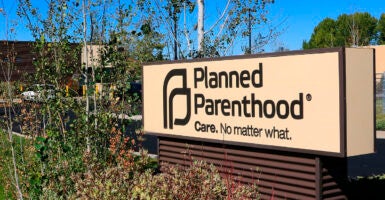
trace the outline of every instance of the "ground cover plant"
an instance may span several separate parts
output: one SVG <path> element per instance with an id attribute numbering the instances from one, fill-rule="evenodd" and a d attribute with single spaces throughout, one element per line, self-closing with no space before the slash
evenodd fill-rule
<path id="1" fill-rule="evenodd" d="M 24 198 L 29 199 L 135 199 L 259 199 L 257 184 L 249 186 L 241 184 L 237 179 L 231 179 L 222 177 L 215 166 L 202 161 L 194 161 L 190 167 L 184 167 L 164 164 L 163 173 L 158 172 L 156 160 L 151 158 L 143 151 L 138 155 L 133 155 L 130 149 L 123 148 L 122 144 L 115 143 L 122 136 L 118 134 L 112 140 L 109 150 L 111 153 L 110 162 L 101 162 L 95 154 L 87 153 L 83 154 L 78 169 L 67 159 L 63 159 L 59 165 L 48 162 L 50 156 L 44 154 L 50 147 L 43 145 L 48 141 L 41 138 L 26 138 L 18 136 L 14 137 L 19 160 L 17 170 L 19 172 L 20 186 Z M 4 162 L 0 167 L 2 177 L 1 194 L 4 199 L 19 199 L 18 195 L 12 184 L 13 179 L 7 171 L 10 167 L 7 161 L 13 157 L 9 150 L 5 132 L 1 130 L 1 157 Z M 41 167 L 51 168 L 52 172 L 45 172 Z M 58 162 L 62 159 L 55 157 Z M 75 158 L 73 162 L 78 162 Z"/>
<path id="2" fill-rule="evenodd" d="M 383 105 L 382 98 L 376 98 L 376 130 L 381 130 L 385 131 L 385 113 L 383 111 Z"/>
<path id="3" fill-rule="evenodd" d="M 349 199 L 357 200 L 362 199 L 364 199 L 381 200 L 385 198 L 385 193 L 384 195 L 383 190 L 385 187 L 385 174 L 382 174 L 378 175 L 374 175 L 366 177 L 359 177 L 355 179 L 351 179 L 348 186 L 348 195 Z"/>

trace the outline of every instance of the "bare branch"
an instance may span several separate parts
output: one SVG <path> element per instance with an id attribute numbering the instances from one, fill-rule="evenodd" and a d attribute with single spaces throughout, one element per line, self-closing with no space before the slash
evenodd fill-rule
<path id="1" fill-rule="evenodd" d="M 206 34 L 214 29 L 217 25 L 223 18 L 227 12 L 228 9 L 230 4 L 231 0 L 228 0 L 226 4 L 226 6 L 223 10 L 222 14 L 221 15 L 217 20 L 208 30 L 203 33 Z M 224 26 L 224 23 L 221 25 Z"/>
<path id="2" fill-rule="evenodd" d="M 216 37 L 217 38 L 220 36 L 225 27 L 225 25 L 229 18 L 229 15 L 227 15 L 224 21 L 224 22 L 220 27 L 220 29 L 217 34 Z"/>

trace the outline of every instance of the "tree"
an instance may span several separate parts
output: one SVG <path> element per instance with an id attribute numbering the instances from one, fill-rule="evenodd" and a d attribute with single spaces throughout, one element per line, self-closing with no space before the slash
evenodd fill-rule
<path id="1" fill-rule="evenodd" d="M 344 14 L 340 15 L 336 20 L 329 18 L 323 20 L 314 28 L 313 32 L 309 41 L 303 41 L 303 49 L 316 48 L 321 48 L 343 46 L 364 46 L 376 43 L 377 31 L 376 33 L 377 19 L 372 16 L 368 13 L 362 13 L 358 12 L 350 15 Z"/>
<path id="2" fill-rule="evenodd" d="M 182 11 L 183 9 L 186 13 L 186 8 L 187 6 L 190 14 L 194 9 L 195 5 L 192 1 L 188 0 L 169 0 L 165 8 L 168 12 L 171 19 L 173 23 L 172 31 L 174 39 L 174 45 L 173 49 L 174 53 L 174 60 L 178 60 L 178 45 L 179 47 L 178 40 L 178 22 Z"/>
<path id="3" fill-rule="evenodd" d="M 380 20 L 379 18 L 378 23 L 376 29 L 378 33 L 378 44 L 385 44 L 385 13 L 384 13 L 380 16 Z"/>
<path id="4" fill-rule="evenodd" d="M 336 23 L 333 19 L 329 18 L 327 18 L 322 21 L 315 27 L 310 39 L 309 42 L 304 41 L 303 46 L 304 49 L 317 48 L 321 48 L 332 47 L 336 45 Z"/>
<path id="5" fill-rule="evenodd" d="M 17 168 L 18 164 L 17 154 L 15 148 L 15 144 L 17 143 L 13 137 L 12 129 L 14 122 L 12 115 L 16 107 L 13 103 L 13 99 L 15 98 L 15 88 L 13 87 L 11 82 L 12 78 L 12 74 L 16 69 L 15 62 L 16 64 L 16 57 L 17 55 L 15 51 L 14 43 L 8 41 L 4 41 L 0 53 L 0 69 L 3 75 L 0 79 L 0 98 L 4 99 L 9 102 L 9 106 L 3 106 L 4 114 L 3 122 L 0 123 L 1 127 L 6 127 L 6 131 L 3 132 L 0 127 L 0 135 L 5 134 L 5 140 L 1 139 L 1 144 L 6 144 L 3 151 L 10 151 L 11 155 L 10 162 L 6 162 L 6 158 L 0 158 L 2 163 L 0 166 L 0 172 L 3 165 L 7 167 L 9 172 L 8 176 L 12 185 L 15 187 L 16 195 L 17 199 L 23 199 L 22 191 L 20 181 L 20 174 Z M 6 39 L 9 40 L 14 33 L 8 23 L 9 23 L 8 12 L 4 9 L 0 7 L 0 19 L 4 16 L 5 25 Z"/>
<path id="6" fill-rule="evenodd" d="M 198 48 L 196 52 L 198 57 L 214 57 L 222 55 L 227 55 L 234 43 L 236 41 L 240 38 L 247 37 L 251 37 L 251 30 L 257 26 L 262 25 L 266 26 L 269 22 L 267 16 L 268 12 L 267 5 L 274 3 L 274 0 L 263 1 L 255 0 L 230 0 L 226 1 L 226 4 L 222 11 L 210 26 L 208 29 L 205 29 L 204 12 L 205 12 L 204 5 L 205 7 L 204 0 L 198 0 Z M 255 49 L 259 49 L 277 36 L 277 32 L 272 28 L 265 33 L 259 32 L 255 38 Z M 252 49 L 245 48 L 245 53 L 251 53 Z"/>
<path id="7" fill-rule="evenodd" d="M 198 8 L 198 18 L 197 22 L 198 36 L 198 47 L 197 49 L 199 55 L 202 52 L 204 52 L 204 32 L 204 0 L 197 0 Z"/>
<path id="8" fill-rule="evenodd" d="M 349 26 L 350 30 L 350 38 L 347 42 L 347 43 L 352 45 L 353 46 L 365 46 L 376 43 L 375 42 L 376 36 L 376 31 L 377 19 L 370 15 L 370 14 L 366 12 L 364 13 L 354 13 L 354 14 L 350 16 Z"/>
<path id="9" fill-rule="evenodd" d="M 158 30 L 164 30 L 165 40 L 165 52 L 168 53 L 168 58 L 178 58 L 215 57 L 219 56 L 230 55 L 235 43 L 239 47 L 243 44 L 242 38 L 251 36 L 251 29 L 258 37 L 253 37 L 256 41 L 254 45 L 259 47 L 252 49 L 257 49 L 265 45 L 275 37 L 277 36 L 277 31 L 272 27 L 268 18 L 268 5 L 275 2 L 272 0 L 228 0 L 217 4 L 213 1 L 195 0 L 170 0 L 166 1 L 156 0 L 152 1 L 142 0 L 137 3 L 142 10 L 142 15 L 153 20 L 159 26 Z M 207 14 L 209 8 L 210 14 Z"/>

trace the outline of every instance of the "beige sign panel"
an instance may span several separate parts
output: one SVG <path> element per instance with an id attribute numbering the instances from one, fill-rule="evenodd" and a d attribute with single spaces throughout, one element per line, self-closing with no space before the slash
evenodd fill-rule
<path id="1" fill-rule="evenodd" d="M 312 51 L 304 51 L 282 54 L 265 54 L 261 56 L 237 57 L 226 58 L 221 60 L 201 60 L 190 62 L 177 62 L 158 64 L 148 64 L 143 67 L 144 132 L 165 136 L 243 145 L 274 149 L 282 149 L 340 156 L 354 155 L 373 152 L 374 135 L 373 92 L 373 49 L 333 49 L 318 52 Z M 363 146 L 356 143 L 362 140 L 368 140 Z M 348 138 L 348 131 L 353 131 L 353 136 Z M 365 122 L 357 123 L 361 118 L 365 118 Z M 350 154 L 350 147 L 354 153 Z"/>
<path id="2" fill-rule="evenodd" d="M 374 87 L 374 81 L 375 71 L 370 66 L 374 66 L 373 51 L 372 49 L 368 50 L 358 49 L 346 49 L 346 132 L 347 156 L 352 156 L 371 153 L 374 152 L 375 130 L 375 100 L 374 98 L 375 94 L 374 89 L 370 89 Z M 373 107 L 373 109 L 369 108 Z"/>

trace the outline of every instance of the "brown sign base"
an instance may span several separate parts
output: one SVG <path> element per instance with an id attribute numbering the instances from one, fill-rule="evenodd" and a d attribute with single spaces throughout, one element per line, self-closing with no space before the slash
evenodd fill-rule
<path id="1" fill-rule="evenodd" d="M 294 199 L 347 199 L 346 191 L 347 175 L 347 158 L 323 157 L 315 155 L 292 153 L 279 151 L 259 149 L 248 147 L 236 146 L 179 139 L 164 137 L 159 137 L 159 145 L 158 152 L 160 165 L 164 163 L 183 165 L 189 165 L 191 160 L 204 160 L 217 166 L 218 170 L 223 174 L 230 173 L 234 177 L 239 177 L 241 182 L 248 184 L 257 184 L 262 199 Z"/>

